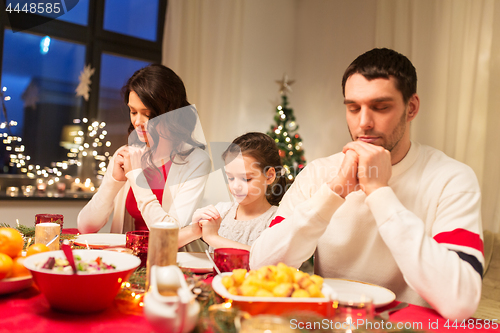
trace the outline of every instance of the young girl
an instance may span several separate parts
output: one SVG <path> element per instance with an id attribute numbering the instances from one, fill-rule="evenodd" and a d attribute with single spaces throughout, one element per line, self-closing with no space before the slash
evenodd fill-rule
<path id="1" fill-rule="evenodd" d="M 199 224 L 202 229 L 202 238 L 213 248 L 229 247 L 249 250 L 251 246 L 263 230 L 267 228 L 275 216 L 278 205 L 286 189 L 286 177 L 282 175 L 283 169 L 277 146 L 273 139 L 264 133 L 251 132 L 236 138 L 222 156 L 225 162 L 225 169 L 231 194 L 234 198 L 234 202 L 223 202 L 196 210 L 192 219 L 192 224 Z M 179 246 L 191 241 L 198 235 L 193 233 L 191 228 L 179 232 Z"/>

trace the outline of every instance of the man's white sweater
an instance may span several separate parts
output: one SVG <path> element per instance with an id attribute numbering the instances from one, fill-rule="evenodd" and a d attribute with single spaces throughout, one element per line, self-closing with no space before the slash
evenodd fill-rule
<path id="1" fill-rule="evenodd" d="M 430 147 L 413 142 L 406 157 L 393 167 L 388 187 L 379 188 L 367 197 L 361 190 L 353 192 L 343 199 L 325 184 L 337 175 L 344 157 L 342 153 L 313 161 L 299 174 L 294 183 L 281 202 L 277 216 L 285 219 L 264 231 L 252 246 L 250 264 L 252 269 L 281 262 L 298 267 L 315 252 L 315 273 L 325 277 L 347 278 L 381 285 L 395 292 L 398 300 L 421 305 L 429 304 L 446 318 L 465 319 L 472 315 L 477 307 L 481 293 L 481 276 L 484 263 L 480 206 L 480 189 L 474 172 L 467 166 Z M 364 172 L 377 172 L 376 168 Z"/>

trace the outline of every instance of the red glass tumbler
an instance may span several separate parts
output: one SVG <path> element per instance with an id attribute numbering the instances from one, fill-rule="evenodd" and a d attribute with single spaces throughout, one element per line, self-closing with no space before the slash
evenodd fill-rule
<path id="1" fill-rule="evenodd" d="M 235 269 L 245 269 L 249 270 L 249 256 L 250 252 L 246 250 L 241 249 L 227 248 L 219 248 L 214 250 L 214 262 L 221 272 L 231 272 Z"/>
<path id="2" fill-rule="evenodd" d="M 64 217 L 62 214 L 36 214 L 35 217 L 35 225 L 39 224 L 40 223 L 44 223 L 49 222 L 56 223 L 60 224 L 60 227 L 61 233 L 63 229 Z"/>
<path id="3" fill-rule="evenodd" d="M 126 247 L 132 250 L 134 255 L 135 255 L 141 259 L 141 263 L 140 267 L 146 267 L 147 259 L 148 248 L 149 236 L 149 231 L 130 231 L 126 233 Z"/>

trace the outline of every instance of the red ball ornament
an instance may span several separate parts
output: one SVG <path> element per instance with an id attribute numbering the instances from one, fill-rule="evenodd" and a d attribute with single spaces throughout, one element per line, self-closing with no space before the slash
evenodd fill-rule
<path id="1" fill-rule="evenodd" d="M 283 150 L 279 150 L 279 155 L 281 158 L 285 157 L 285 152 Z"/>
<path id="2" fill-rule="evenodd" d="M 295 138 L 298 139 L 299 137 L 299 135 L 297 134 L 295 134 Z"/>
<path id="3" fill-rule="evenodd" d="M 299 169 L 301 169 L 305 166 L 302 164 L 300 164 L 298 165 Z"/>

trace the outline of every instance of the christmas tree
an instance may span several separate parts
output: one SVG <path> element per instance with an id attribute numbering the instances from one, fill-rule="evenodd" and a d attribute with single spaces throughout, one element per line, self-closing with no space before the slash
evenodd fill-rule
<path id="1" fill-rule="evenodd" d="M 283 78 L 284 79 L 276 81 L 280 86 L 281 100 L 282 98 L 281 104 L 276 107 L 275 124 L 271 125 L 271 129 L 267 134 L 274 139 L 278 146 L 281 160 L 287 172 L 287 176 L 290 181 L 293 181 L 298 173 L 303 169 L 306 163 L 302 146 L 302 139 L 297 132 L 298 128 L 293 111 L 293 109 L 288 107 L 288 101 L 287 92 L 291 92 L 290 85 L 295 81 L 291 80 L 290 82 L 285 74 Z"/>

